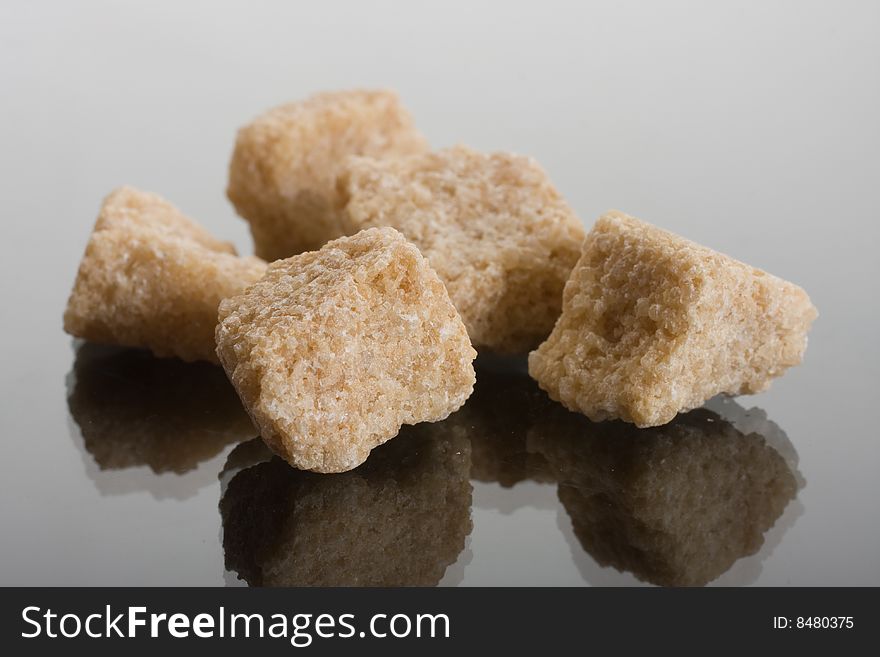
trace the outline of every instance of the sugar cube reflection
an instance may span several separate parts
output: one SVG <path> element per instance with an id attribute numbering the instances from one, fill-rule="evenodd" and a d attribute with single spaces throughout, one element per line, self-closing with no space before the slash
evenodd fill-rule
<path id="1" fill-rule="evenodd" d="M 551 401 L 521 369 L 479 365 L 476 390 L 463 409 L 442 422 L 405 427 L 402 434 L 377 450 L 362 467 L 342 475 L 319 475 L 296 471 L 269 453 L 258 439 L 239 446 L 229 456 L 223 478 L 227 483 L 221 507 L 227 568 L 252 585 L 435 585 L 458 556 L 470 531 L 471 480 L 498 483 L 504 491 L 526 480 L 555 484 L 561 505 L 571 520 L 577 551 L 586 551 L 599 566 L 630 572 L 643 581 L 663 585 L 703 585 L 719 577 L 741 558 L 758 552 L 771 528 L 797 493 L 800 477 L 791 462 L 797 456 L 784 434 L 762 414 L 760 422 L 730 399 L 713 405 L 725 415 L 704 408 L 685 414 L 666 426 L 642 430 L 620 422 L 593 423 Z M 737 429 L 747 415 L 753 418 L 748 432 Z"/>
<path id="2" fill-rule="evenodd" d="M 406 426 L 396 438 L 375 450 L 366 463 L 346 473 L 328 475 L 298 471 L 268 452 L 259 440 L 242 444 L 230 453 L 224 473 L 225 488 L 220 504 L 226 567 L 252 586 L 400 586 L 437 584 L 463 549 L 471 527 L 470 443 L 464 431 L 444 423 Z"/>
<path id="3" fill-rule="evenodd" d="M 715 400 L 708 405 L 725 416 L 704 408 L 684 414 L 665 426 L 642 430 L 621 422 L 594 422 L 551 401 L 521 369 L 481 367 L 478 359 L 477 388 L 465 408 L 447 421 L 465 421 L 473 446 L 473 478 L 482 481 L 495 481 L 507 488 L 520 481 L 557 482 L 559 500 L 569 516 L 579 545 L 601 566 L 611 566 L 652 584 L 679 586 L 704 585 L 727 571 L 738 559 L 756 553 L 764 543 L 764 537 L 796 495 L 802 478 L 794 465 L 797 455 L 784 433 L 761 412 L 746 411 L 731 399 Z M 743 432 L 738 429 L 747 417 L 754 418 Z"/>
<path id="4" fill-rule="evenodd" d="M 506 359 L 496 362 L 481 356 L 476 361 L 477 381 L 472 395 L 461 410 L 444 421 L 448 424 L 462 427 L 470 438 L 472 449 L 472 464 L 471 477 L 476 481 L 499 484 L 504 488 L 510 488 L 522 481 L 555 482 L 555 474 L 547 469 L 542 454 L 529 451 L 527 441 L 530 427 L 547 413 L 556 412 L 558 404 L 550 399 L 526 373 L 524 368 L 518 369 Z"/>
<path id="5" fill-rule="evenodd" d="M 222 369 L 207 363 L 185 363 L 176 359 L 159 359 L 144 351 L 83 343 L 76 351 L 68 400 L 69 411 L 81 431 L 85 448 L 102 470 L 113 470 L 145 465 L 158 474 L 166 472 L 184 473 L 219 453 L 229 444 L 253 437 L 256 431 Z"/>
<path id="6" fill-rule="evenodd" d="M 644 581 L 667 586 L 701 586 L 717 578 L 741 558 L 759 551 L 766 533 L 798 491 L 797 478 L 781 455 L 758 434 L 745 435 L 712 411 L 699 409 L 683 415 L 666 426 L 641 431 L 621 422 L 592 424 L 564 412 L 534 428 L 529 440 L 530 448 L 543 454 L 558 474 L 558 497 L 572 520 L 574 532 L 585 550 L 601 565 L 629 571 Z"/>

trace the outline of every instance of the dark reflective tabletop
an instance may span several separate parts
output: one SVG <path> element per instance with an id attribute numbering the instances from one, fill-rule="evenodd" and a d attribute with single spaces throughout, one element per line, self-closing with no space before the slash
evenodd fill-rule
<path id="1" fill-rule="evenodd" d="M 377 449 L 365 465 L 349 473 L 331 476 L 297 472 L 269 453 L 258 438 L 239 445 L 229 454 L 222 476 L 221 514 L 226 568 L 252 585 L 423 585 L 464 583 L 468 568 L 472 504 L 480 508 L 473 486 L 495 492 L 500 513 L 515 514 L 519 506 L 513 489 L 524 482 L 555 489 L 556 503 L 547 506 L 558 515 L 555 534 L 541 537 L 550 545 L 566 540 L 572 560 L 588 583 L 595 577 L 588 564 L 633 575 L 641 581 L 664 585 L 703 585 L 723 575 L 739 558 L 757 559 L 769 529 L 779 522 L 774 541 L 800 512 L 795 500 L 801 481 L 793 448 L 784 433 L 757 411 L 751 414 L 734 402 L 718 400 L 708 408 L 694 411 L 661 428 L 641 431 L 621 423 L 592 423 L 550 401 L 516 363 L 481 366 L 476 391 L 464 409 L 442 422 L 407 427 L 396 439 Z M 534 567 L 547 568 L 545 553 L 534 553 Z M 501 549 L 494 557 L 505 560 Z"/>
<path id="2" fill-rule="evenodd" d="M 621 422 L 594 423 L 550 400 L 526 374 L 524 359 L 478 358 L 476 391 L 463 408 L 444 421 L 404 427 L 398 436 L 376 450 L 364 465 L 348 473 L 324 475 L 294 470 L 264 447 L 220 367 L 155 358 L 146 352 L 72 341 L 71 370 L 65 378 L 69 434 L 81 472 L 71 475 L 74 495 L 87 495 L 90 507 L 69 510 L 72 535 L 55 548 L 53 565 L 28 572 L 37 582 L 128 583 L 219 583 L 261 586 L 294 585 L 622 584 L 645 583 L 664 585 L 749 584 L 760 579 L 764 563 L 804 511 L 798 495 L 804 484 L 796 450 L 784 431 L 757 408 L 748 410 L 732 399 L 718 398 L 662 427 L 640 430 Z M 71 570 L 61 573 L 52 566 L 67 562 Z M 33 531 L 27 517 L 12 519 Z"/>

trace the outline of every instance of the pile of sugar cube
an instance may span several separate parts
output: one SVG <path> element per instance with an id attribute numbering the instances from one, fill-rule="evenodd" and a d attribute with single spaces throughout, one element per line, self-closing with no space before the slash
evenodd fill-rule
<path id="1" fill-rule="evenodd" d="M 345 91 L 324 93 L 267 111 L 238 132 L 229 172 L 228 197 L 251 228 L 257 255 L 243 257 L 161 197 L 125 186 L 106 197 L 82 259 L 64 317 L 65 331 L 84 340 L 150 349 L 156 356 L 220 362 L 268 447 L 296 468 L 327 473 L 351 470 L 365 461 L 372 449 L 398 435 L 402 425 L 442 420 L 463 406 L 474 389 L 476 350 L 528 357 L 529 373 L 554 400 L 597 421 L 617 419 L 643 427 L 662 425 L 716 395 L 757 393 L 802 359 L 816 309 L 800 287 L 615 210 L 600 217 L 589 232 L 534 159 L 504 152 L 483 153 L 461 146 L 432 151 L 393 91 Z"/>

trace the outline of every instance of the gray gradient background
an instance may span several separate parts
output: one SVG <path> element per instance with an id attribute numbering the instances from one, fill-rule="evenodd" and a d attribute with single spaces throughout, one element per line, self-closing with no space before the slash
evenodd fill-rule
<path id="1" fill-rule="evenodd" d="M 0 8 L 0 177 L 3 203 L 2 314 L 2 436 L 6 447 L 0 479 L 0 584 L 224 584 L 218 510 L 220 454 L 187 475 L 154 475 L 145 467 L 102 472 L 93 461 L 68 413 L 66 379 L 73 362 L 72 340 L 61 331 L 62 311 L 101 198 L 123 182 L 160 193 L 247 254 L 250 237 L 223 194 L 235 129 L 267 107 L 325 89 L 381 85 L 396 88 L 434 146 L 463 142 L 482 149 L 507 149 L 535 156 L 588 225 L 608 207 L 623 210 L 801 284 L 820 310 L 804 365 L 789 372 L 766 393 L 739 403 L 762 408 L 789 436 L 808 484 L 798 496 L 799 516 L 760 554 L 737 564 L 721 583 L 880 585 L 880 524 L 878 518 L 880 447 L 877 442 L 878 194 L 880 187 L 880 4 L 876 2 L 446 2 L 271 2 L 4 2 Z M 552 485 L 525 482 L 507 491 L 494 484 L 474 484 L 473 534 L 444 582 L 470 584 L 629 584 L 636 579 L 596 565 L 578 547 Z"/>

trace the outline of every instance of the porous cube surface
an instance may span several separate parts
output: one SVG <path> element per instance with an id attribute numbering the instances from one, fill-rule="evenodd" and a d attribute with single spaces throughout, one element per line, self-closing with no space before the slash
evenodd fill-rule
<path id="1" fill-rule="evenodd" d="M 255 257 L 238 258 L 231 244 L 214 239 L 207 231 L 159 196 L 124 186 L 110 194 L 105 200 L 82 259 L 64 316 L 64 329 L 70 334 L 95 342 L 150 349 L 156 356 L 175 356 L 187 361 L 204 360 L 216 362 L 214 334 L 220 300 L 238 292 L 263 274 L 266 263 Z"/>
<path id="2" fill-rule="evenodd" d="M 400 438 L 378 448 L 366 463 L 347 473 L 329 476 L 294 470 L 277 457 L 249 466 L 240 463 L 228 481 L 220 505 L 226 567 L 252 586 L 435 586 L 462 551 L 471 526 L 472 487 L 469 479 L 470 451 L 467 437 L 438 423 L 404 427 Z M 239 461 L 237 452 L 252 449 L 247 442 L 230 453 L 229 462 Z"/>
<path id="3" fill-rule="evenodd" d="M 698 407 L 717 394 L 752 394 L 767 388 L 773 379 L 801 361 L 806 347 L 808 329 L 818 313 L 805 292 L 794 284 L 621 213 L 613 211 L 600 218 L 585 240 L 581 256 L 565 288 L 562 314 L 549 338 L 529 356 L 529 373 L 553 399 L 596 420 L 618 418 L 645 428 L 670 422 L 676 413 Z"/>
<path id="4" fill-rule="evenodd" d="M 113 191 L 105 199 L 93 230 L 98 231 L 115 228 L 123 224 L 150 227 L 165 235 L 173 236 L 194 242 L 211 251 L 226 253 L 235 255 L 236 251 L 232 243 L 215 239 L 207 230 L 159 195 L 142 191 L 130 186 L 123 186 Z"/>
<path id="5" fill-rule="evenodd" d="M 349 155 L 366 155 L 384 157 L 414 153 L 425 150 L 428 146 L 394 92 L 380 90 L 356 90 L 323 93 L 269 110 L 239 131 L 230 166 L 227 193 L 239 214 L 249 222 L 257 255 L 271 261 L 318 248 L 329 240 L 344 235 L 340 223 L 335 180 L 345 159 Z"/>
<path id="6" fill-rule="evenodd" d="M 222 301 L 217 332 L 218 355 L 270 449 L 298 468 L 320 472 L 341 472 L 361 464 L 373 448 L 395 436 L 403 424 L 441 420 L 460 407 L 472 392 L 475 377 L 472 362 L 476 354 L 442 283 L 418 250 L 393 228 L 371 229 L 327 243 L 322 249 L 272 263 L 264 277 L 241 294 Z"/>
<path id="7" fill-rule="evenodd" d="M 523 353 L 535 347 L 548 335 L 561 309 L 563 287 L 578 257 L 585 229 L 535 160 L 507 153 L 482 154 L 462 145 L 446 150 L 380 161 L 369 158 L 351 158 L 338 183 L 345 208 L 344 219 L 347 232 L 373 226 L 392 225 L 419 247 L 443 280 L 475 346 L 504 353 Z"/>
<path id="8" fill-rule="evenodd" d="M 775 524 L 798 491 L 799 475 L 762 434 L 742 434 L 727 420 L 703 408 L 681 415 L 667 425 L 642 430 L 621 422 L 591 423 L 584 417 L 560 408 L 547 414 L 530 429 L 529 449 L 544 455 L 557 474 L 559 499 L 571 518 L 573 534 L 599 565 L 633 573 L 638 579 L 662 586 L 702 586 L 716 579 L 741 558 L 757 553 L 763 544 L 765 533 Z"/>

